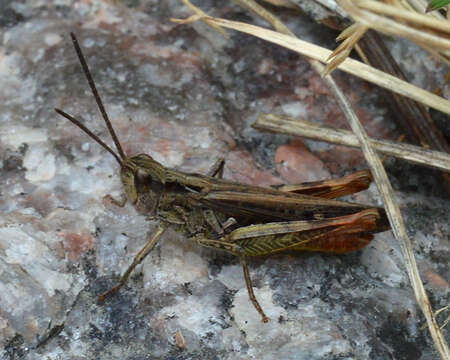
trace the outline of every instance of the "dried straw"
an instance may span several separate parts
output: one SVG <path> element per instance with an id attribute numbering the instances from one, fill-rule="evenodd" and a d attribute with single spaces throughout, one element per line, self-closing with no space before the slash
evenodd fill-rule
<path id="1" fill-rule="evenodd" d="M 328 128 L 302 119 L 293 118 L 285 115 L 265 114 L 260 114 L 258 118 L 252 126 L 259 130 L 281 133 L 289 135 L 305 137 L 311 139 L 337 144 L 354 147 L 359 147 L 359 143 L 357 138 L 352 132 L 345 130 Z M 442 152 L 424 149 L 417 146 L 402 143 L 370 138 L 371 146 L 379 152 L 401 159 L 424 166 L 431 167 L 450 172 L 450 155 Z"/>

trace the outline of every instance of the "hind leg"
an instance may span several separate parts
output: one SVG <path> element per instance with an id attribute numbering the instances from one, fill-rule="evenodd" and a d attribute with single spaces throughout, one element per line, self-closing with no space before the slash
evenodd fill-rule
<path id="1" fill-rule="evenodd" d="M 245 257 L 242 253 L 240 246 L 229 242 L 225 240 L 212 240 L 205 238 L 201 236 L 197 236 L 195 239 L 197 243 L 203 246 L 210 247 L 227 251 L 232 253 L 240 258 L 243 269 L 246 285 L 250 300 L 255 308 L 261 316 L 263 322 L 268 323 L 269 319 L 264 312 L 262 308 L 257 300 L 253 290 L 253 287 Z"/>

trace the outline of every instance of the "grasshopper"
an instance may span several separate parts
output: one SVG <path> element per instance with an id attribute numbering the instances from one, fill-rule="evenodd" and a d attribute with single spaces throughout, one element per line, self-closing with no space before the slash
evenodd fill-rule
<path id="1" fill-rule="evenodd" d="M 166 229 L 171 226 L 200 245 L 226 251 L 240 258 L 250 300 L 265 322 L 268 318 L 255 297 L 247 263 L 247 257 L 264 256 L 286 251 L 316 251 L 338 253 L 345 253 L 361 249 L 373 239 L 375 233 L 390 229 L 384 209 L 360 204 L 335 200 L 334 198 L 360 191 L 368 187 L 372 179 L 369 170 L 364 170 L 339 179 L 313 182 L 296 185 L 286 185 L 269 188 L 242 184 L 222 179 L 224 160 L 218 160 L 206 175 L 187 173 L 167 168 L 145 153 L 131 156 L 125 154 L 109 119 L 75 35 L 71 33 L 72 41 L 86 78 L 117 150 L 113 150 L 78 120 L 58 108 L 54 110 L 76 125 L 111 154 L 119 163 L 121 180 L 126 197 L 121 202 L 110 198 L 117 206 L 124 206 L 128 200 L 149 218 L 158 219 L 160 226 L 154 235 L 138 253 L 115 287 L 98 297 L 100 301 L 119 290 L 125 283 L 133 270 L 153 249 Z"/>

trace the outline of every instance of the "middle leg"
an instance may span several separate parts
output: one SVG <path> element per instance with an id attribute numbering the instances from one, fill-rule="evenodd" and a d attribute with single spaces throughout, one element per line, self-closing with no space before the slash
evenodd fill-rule
<path id="1" fill-rule="evenodd" d="M 222 158 L 218 158 L 212 166 L 207 173 L 207 176 L 215 177 L 217 176 L 220 180 L 223 176 L 223 172 L 225 163 L 225 160 Z"/>

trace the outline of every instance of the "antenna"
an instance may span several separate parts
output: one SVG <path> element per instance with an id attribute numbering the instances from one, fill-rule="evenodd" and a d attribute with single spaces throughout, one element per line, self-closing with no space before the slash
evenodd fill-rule
<path id="1" fill-rule="evenodd" d="M 59 109 L 55 108 L 54 110 L 59 114 L 67 119 L 77 126 L 97 142 L 104 148 L 114 156 L 114 157 L 119 163 L 122 167 L 122 161 L 118 155 L 106 144 L 96 135 L 93 133 L 78 120 L 63 111 Z"/>
<path id="2" fill-rule="evenodd" d="M 114 142 L 119 154 L 121 159 L 125 159 L 126 156 L 122 148 L 115 132 L 113 128 L 97 90 L 93 79 L 77 39 L 73 32 L 70 33 L 74 47 L 80 62 L 93 94 L 103 118 L 108 128 L 110 134 Z M 59 114 L 65 117 L 72 122 L 78 126 L 84 131 L 89 134 L 106 149 L 110 152 L 113 151 L 103 143 L 98 137 L 94 135 L 85 127 L 77 120 L 65 113 L 60 110 L 55 109 Z M 115 156 L 117 160 L 117 155 L 115 155 Z M 122 163 L 121 161 L 118 162 Z"/>

